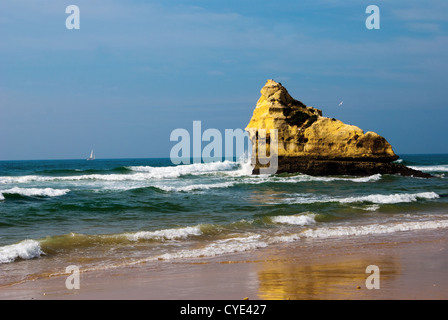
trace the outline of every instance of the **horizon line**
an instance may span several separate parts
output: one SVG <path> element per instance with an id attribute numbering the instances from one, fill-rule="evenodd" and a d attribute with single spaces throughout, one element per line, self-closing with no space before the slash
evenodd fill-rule
<path id="1" fill-rule="evenodd" d="M 14 159 L 6 160 L 0 159 L 0 162 L 15 161 L 79 161 L 83 160 L 84 161 L 88 161 L 84 158 L 51 158 L 49 159 Z M 97 158 L 96 159 L 91 161 L 102 160 L 135 160 L 156 159 L 170 159 L 170 157 L 132 157 L 130 158 Z M 448 153 L 401 153 L 396 155 L 400 156 L 398 157 L 403 156 L 424 155 L 448 155 Z M 224 157 L 223 160 L 225 160 Z"/>

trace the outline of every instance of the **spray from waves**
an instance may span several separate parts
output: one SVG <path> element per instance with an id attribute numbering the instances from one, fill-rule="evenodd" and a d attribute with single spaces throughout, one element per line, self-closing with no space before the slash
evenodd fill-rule
<path id="1" fill-rule="evenodd" d="M 248 176 L 252 174 L 253 167 L 250 160 L 246 157 L 242 157 L 236 162 L 227 160 L 220 162 L 202 163 L 198 163 L 175 166 L 163 167 L 140 166 L 128 167 L 131 171 L 149 173 L 155 176 L 164 177 L 177 177 L 187 175 L 194 175 L 211 174 L 222 173 L 226 175 L 235 177 L 242 176 Z"/>
<path id="2" fill-rule="evenodd" d="M 139 181 L 139 184 L 127 184 L 107 185 L 101 190 L 117 190 L 124 191 L 143 188 L 155 188 L 167 192 L 191 192 L 222 188 L 228 188 L 243 182 L 240 180 L 233 180 L 243 177 L 252 175 L 252 166 L 249 160 L 243 158 L 236 162 L 227 161 L 202 164 L 196 164 L 165 167 L 151 167 L 147 166 L 129 167 L 138 172 L 132 176 L 133 180 Z M 191 180 L 185 179 L 180 180 L 166 179 L 167 178 L 190 175 L 195 176 L 204 174 L 211 175 L 215 178 L 208 183 L 197 183 Z M 157 176 L 161 179 L 145 179 L 149 176 L 152 177 Z M 223 179 L 228 181 L 222 182 L 222 180 L 216 182 L 217 179 Z"/>
<path id="3" fill-rule="evenodd" d="M 24 260 L 36 258 L 44 254 L 42 250 L 39 242 L 34 240 L 24 240 L 19 243 L 0 247 L 0 264 L 6 263 L 10 263 L 18 259 L 26 259 Z"/>
<path id="4" fill-rule="evenodd" d="M 64 195 L 71 191 L 69 190 L 71 189 L 64 189 L 42 188 L 23 188 L 15 187 L 13 188 L 4 190 L 0 190 L 0 200 L 4 200 L 4 196 L 5 194 L 10 195 L 17 195 L 29 197 L 35 196 L 44 197 L 55 197 Z"/>
<path id="5" fill-rule="evenodd" d="M 128 167 L 131 171 L 150 173 L 154 176 L 163 177 L 175 175 L 176 177 L 184 175 L 193 174 L 212 173 L 218 171 L 223 171 L 235 169 L 238 164 L 239 163 L 226 160 L 222 162 L 201 163 L 197 163 L 174 166 L 162 167 L 140 166 L 136 166 Z"/>
<path id="6" fill-rule="evenodd" d="M 250 158 L 246 157 L 241 157 L 239 161 L 238 162 L 238 166 L 236 170 L 228 171 L 226 171 L 223 173 L 229 176 L 234 177 L 250 176 L 252 175 L 253 167 Z"/>

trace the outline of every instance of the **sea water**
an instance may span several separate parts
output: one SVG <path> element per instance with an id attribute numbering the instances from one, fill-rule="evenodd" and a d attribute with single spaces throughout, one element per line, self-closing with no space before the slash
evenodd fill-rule
<path id="1" fill-rule="evenodd" d="M 295 243 L 385 235 L 396 236 L 421 231 L 436 232 L 448 230 L 448 155 L 402 155 L 398 161 L 407 166 L 432 174 L 433 178 L 428 179 L 378 174 L 366 177 L 346 176 L 315 177 L 302 174 L 252 175 L 251 162 L 244 160 L 173 165 L 169 159 L 61 160 L 35 161 L 0 161 L 0 287 L 21 281 L 65 272 L 65 266 L 75 264 L 86 270 L 98 270 L 144 263 L 158 264 L 162 261 L 197 260 L 241 252 L 248 252 L 283 243 Z"/>

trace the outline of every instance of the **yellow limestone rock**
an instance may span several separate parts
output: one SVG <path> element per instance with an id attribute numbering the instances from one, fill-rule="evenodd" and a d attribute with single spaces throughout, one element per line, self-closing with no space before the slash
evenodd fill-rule
<path id="1" fill-rule="evenodd" d="M 345 124 L 339 120 L 323 117 L 321 110 L 307 106 L 291 97 L 286 89 L 279 83 L 269 79 L 261 90 L 261 96 L 257 103 L 251 119 L 246 128 L 253 143 L 258 138 L 253 136 L 260 129 L 265 129 L 267 133 L 267 145 L 269 145 L 269 135 L 270 129 L 278 129 L 278 156 L 309 159 L 330 160 L 346 160 L 388 162 L 398 159 L 391 146 L 384 138 L 373 132 L 366 132 L 355 126 Z"/>

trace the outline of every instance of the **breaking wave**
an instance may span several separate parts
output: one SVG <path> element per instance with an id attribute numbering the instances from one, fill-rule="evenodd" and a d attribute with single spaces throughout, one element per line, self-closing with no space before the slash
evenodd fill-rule
<path id="1" fill-rule="evenodd" d="M 186 164 L 182 165 L 162 167 L 142 166 L 132 166 L 127 168 L 133 171 L 149 173 L 155 176 L 163 177 L 175 175 L 177 177 L 182 175 L 195 174 L 207 173 L 219 171 L 225 171 L 234 169 L 239 164 L 236 162 L 226 160 L 222 162 L 202 163 Z"/>
<path id="2" fill-rule="evenodd" d="M 411 168 L 415 170 L 417 170 L 425 172 L 448 172 L 448 165 L 429 165 L 425 166 L 408 166 Z"/>
<path id="3" fill-rule="evenodd" d="M 41 247 L 39 242 L 34 240 L 24 240 L 19 243 L 0 247 L 0 264 L 13 262 L 18 259 L 22 259 L 26 260 L 36 258 L 43 254 Z"/>
<path id="4" fill-rule="evenodd" d="M 215 241 L 207 245 L 202 248 L 181 250 L 173 253 L 166 253 L 146 260 L 167 260 L 191 258 L 213 257 L 216 256 L 232 253 L 242 252 L 269 246 L 267 242 L 263 240 L 261 235 L 249 235 L 247 236 L 237 237 Z"/>
<path id="5" fill-rule="evenodd" d="M 341 203 L 368 202 L 378 204 L 394 204 L 399 203 L 414 202 L 420 199 L 425 200 L 435 199 L 440 198 L 438 194 L 434 192 L 420 192 L 422 193 L 404 194 L 397 194 L 383 195 L 379 194 L 363 196 L 355 197 L 350 197 L 337 200 Z"/>
<path id="6" fill-rule="evenodd" d="M 304 215 L 300 215 L 280 216 L 275 216 L 271 218 L 272 222 L 277 223 L 284 224 L 297 225 L 302 226 L 314 224 L 316 223 L 315 216 L 315 214 L 308 214 Z"/>
<path id="7" fill-rule="evenodd" d="M 233 171 L 234 175 L 243 174 L 247 171 L 247 166 L 243 163 L 227 161 L 222 162 L 202 163 L 184 165 L 159 167 L 141 166 L 126 167 L 130 172 L 126 171 L 120 174 L 87 174 L 79 175 L 49 176 L 34 175 L 16 176 L 0 176 L 0 184 L 17 183 L 42 182 L 53 181 L 76 181 L 89 180 L 112 181 L 144 181 L 154 179 L 169 179 L 187 175 L 192 175 L 213 174 L 219 172 Z"/>
<path id="8" fill-rule="evenodd" d="M 157 188 L 161 190 L 171 192 L 171 191 L 178 192 L 185 192 L 196 191 L 207 190 L 217 188 L 227 188 L 232 186 L 236 184 L 233 182 L 221 182 L 223 183 L 209 184 L 196 184 L 184 186 L 154 186 Z"/>
<path id="9" fill-rule="evenodd" d="M 300 235 L 307 238 L 332 238 L 336 237 L 359 236 L 382 234 L 390 234 L 398 232 L 421 230 L 427 230 L 443 228 L 448 228 L 448 220 L 437 220 L 433 221 L 424 221 L 378 224 L 373 224 L 357 226 L 324 227 L 315 229 L 304 230 Z"/>
<path id="10" fill-rule="evenodd" d="M 420 193 L 415 193 L 393 194 L 386 195 L 380 194 L 374 194 L 362 196 L 347 197 L 343 198 L 333 197 L 320 197 L 312 195 L 304 194 L 299 194 L 293 198 L 287 198 L 282 201 L 288 203 L 309 204 L 316 203 L 337 202 L 342 204 L 347 203 L 353 203 L 364 202 L 376 204 L 392 204 L 414 202 L 420 200 L 427 200 L 436 199 L 440 197 L 437 193 L 433 192 L 422 192 Z"/>
<path id="11" fill-rule="evenodd" d="M 17 195 L 27 197 L 31 197 L 35 196 L 42 197 L 55 197 L 64 195 L 71 191 L 69 190 L 71 189 L 64 189 L 42 188 L 23 188 L 15 187 L 13 188 L 4 190 L 0 190 L 0 200 L 4 200 L 5 199 L 4 195 Z"/>
<path id="12" fill-rule="evenodd" d="M 177 243 L 175 251 L 171 248 L 167 253 L 153 255 L 148 250 L 148 257 L 142 260 L 151 261 L 190 258 L 212 257 L 232 253 L 242 252 L 266 247 L 273 244 L 292 242 L 307 239 L 319 239 L 386 234 L 391 234 L 408 231 L 425 230 L 448 228 L 448 219 L 444 219 L 417 221 L 374 223 L 359 225 L 349 225 L 329 226 L 325 223 L 317 223 L 315 214 L 311 213 L 306 214 L 273 216 L 269 218 L 273 225 L 282 224 L 290 225 L 289 229 L 276 228 L 269 232 L 258 233 L 253 227 L 256 221 L 242 221 L 228 225 L 208 225 L 204 224 L 177 228 L 106 235 L 86 235 L 70 233 L 66 235 L 49 237 L 39 240 L 24 240 L 19 243 L 0 247 L 0 263 L 10 263 L 20 259 L 27 260 L 37 258 L 43 255 L 61 253 L 67 250 L 103 246 L 117 247 L 122 245 L 129 246 L 138 241 L 155 241 L 160 243 L 158 247 L 164 243 Z M 190 242 L 196 239 L 200 242 Z"/>
<path id="13" fill-rule="evenodd" d="M 202 235 L 201 226 L 195 226 L 193 227 L 189 227 L 174 229 L 168 229 L 153 231 L 141 231 L 134 233 L 125 234 L 126 238 L 131 241 L 146 240 L 159 240 L 157 241 L 170 240 L 185 239 L 191 236 L 197 236 Z"/>

